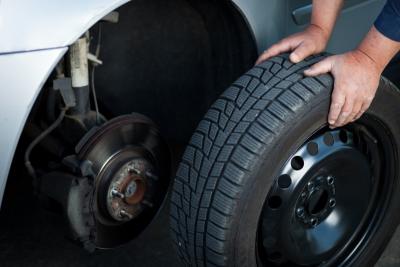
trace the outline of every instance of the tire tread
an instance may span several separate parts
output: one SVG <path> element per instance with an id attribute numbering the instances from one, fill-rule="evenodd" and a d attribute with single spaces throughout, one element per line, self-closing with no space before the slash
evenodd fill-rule
<path id="1" fill-rule="evenodd" d="M 170 216 L 171 220 L 171 232 L 180 257 L 185 265 L 192 266 L 226 266 L 228 260 L 224 243 L 229 232 L 236 201 L 240 197 L 247 174 L 251 171 L 266 145 L 272 144 L 276 135 L 287 121 L 291 118 L 317 94 L 324 90 L 328 90 L 332 85 L 332 79 L 328 74 L 316 78 L 306 77 L 301 73 L 304 69 L 321 59 L 323 55 L 311 57 L 298 64 L 292 64 L 288 59 L 288 55 L 282 55 L 256 66 L 236 81 L 221 96 L 211 107 L 193 135 L 185 152 L 177 173 L 172 191 Z"/>

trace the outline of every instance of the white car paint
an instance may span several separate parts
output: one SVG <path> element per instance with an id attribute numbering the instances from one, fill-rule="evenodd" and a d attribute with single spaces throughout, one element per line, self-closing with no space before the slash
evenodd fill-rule
<path id="1" fill-rule="evenodd" d="M 0 56 L 0 99 L 1 103 L 0 108 L 0 149 L 1 153 L 0 160 L 0 204 L 2 199 L 6 183 L 9 170 L 17 144 L 27 118 L 39 92 L 47 78 L 52 71 L 56 64 L 66 52 L 67 48 L 48 49 L 47 50 L 9 54 Z"/>
<path id="2" fill-rule="evenodd" d="M 3 0 L 0 4 L 0 54 L 5 53 L 28 51 L 68 46 L 76 40 L 88 29 L 99 20 L 107 14 L 128 1 L 128 0 L 57 0 Z"/>

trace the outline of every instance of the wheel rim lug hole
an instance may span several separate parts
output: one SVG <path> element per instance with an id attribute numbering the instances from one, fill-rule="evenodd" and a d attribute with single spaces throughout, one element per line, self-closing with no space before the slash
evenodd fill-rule
<path id="1" fill-rule="evenodd" d="M 334 199 L 330 199 L 329 204 L 330 207 L 332 208 L 336 206 L 336 200 Z"/>
<path id="2" fill-rule="evenodd" d="M 328 176 L 327 179 L 327 181 L 328 185 L 332 185 L 334 182 L 334 178 L 332 176 Z"/>

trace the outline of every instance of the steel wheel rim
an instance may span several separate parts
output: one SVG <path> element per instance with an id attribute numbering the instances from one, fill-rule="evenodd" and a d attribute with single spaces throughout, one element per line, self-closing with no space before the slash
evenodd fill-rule
<path id="1" fill-rule="evenodd" d="M 367 121 L 364 117 L 360 124 L 354 124 L 341 130 L 331 131 L 325 128 L 312 136 L 290 158 L 284 166 L 269 193 L 260 218 L 257 241 L 257 251 L 258 259 L 261 265 L 274 266 L 348 266 L 365 247 L 369 240 L 374 234 L 379 226 L 391 195 L 390 186 L 394 179 L 396 171 L 393 167 L 395 160 L 394 148 L 389 131 L 385 130 L 384 124 L 369 115 Z M 323 175 L 303 175 L 310 172 L 310 160 L 317 164 L 322 162 L 315 158 L 328 158 L 333 154 L 333 158 L 339 157 L 338 161 L 343 162 L 343 155 L 339 153 L 351 155 L 351 165 L 359 166 L 355 176 L 351 180 L 353 184 L 347 192 L 343 189 L 344 185 L 342 177 L 336 173 Z M 342 197 L 350 192 L 355 194 L 349 199 L 356 202 L 346 204 Z M 323 190 L 316 193 L 308 185 L 309 181 Z M 346 229 L 341 233 L 332 224 Z M 386 192 L 384 197 L 378 196 L 377 191 Z M 363 182 L 361 186 L 354 186 L 354 181 Z M 292 172 L 303 173 L 300 179 Z M 327 138 L 327 134 L 333 136 L 333 141 Z M 330 180 L 332 175 L 334 180 L 332 187 Z M 359 177 L 368 177 L 367 182 Z M 315 154 L 315 146 L 316 142 L 318 150 Z M 322 165 L 327 165 L 323 160 Z M 299 227 L 300 223 L 304 228 Z"/>

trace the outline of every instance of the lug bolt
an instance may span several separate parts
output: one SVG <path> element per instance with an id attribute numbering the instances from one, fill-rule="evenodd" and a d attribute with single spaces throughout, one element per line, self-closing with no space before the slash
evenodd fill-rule
<path id="1" fill-rule="evenodd" d="M 301 218 L 304 217 L 304 208 L 302 207 L 298 208 L 297 207 L 296 214 L 297 216 Z"/>
<path id="2" fill-rule="evenodd" d="M 329 176 L 328 175 L 327 180 L 328 185 L 332 185 L 334 182 L 334 177 L 333 176 Z"/>
<path id="3" fill-rule="evenodd" d="M 336 206 L 336 200 L 332 198 L 332 199 L 329 200 L 329 206 L 332 208 Z"/>
<path id="4" fill-rule="evenodd" d="M 314 183 L 310 181 L 311 182 L 308 182 L 307 186 L 309 191 L 313 191 L 314 189 Z"/>
<path id="5" fill-rule="evenodd" d="M 123 199 L 125 198 L 125 195 L 118 191 L 119 190 L 113 189 L 112 189 L 111 193 L 113 197 L 117 197 Z"/>
<path id="6" fill-rule="evenodd" d="M 140 170 L 137 169 L 133 167 L 129 167 L 128 171 L 130 174 L 134 174 L 139 175 L 141 174 Z"/>
<path id="7" fill-rule="evenodd" d="M 301 198 L 305 199 L 307 197 L 307 193 L 306 192 L 302 192 L 301 197 Z"/>
<path id="8" fill-rule="evenodd" d="M 318 219 L 316 218 L 312 218 L 310 221 L 312 227 L 316 227 L 318 223 Z"/>
<path id="9" fill-rule="evenodd" d="M 127 218 L 132 219 L 133 217 L 131 214 L 124 210 L 121 210 L 120 213 L 121 218 L 122 217 L 126 217 Z"/>

